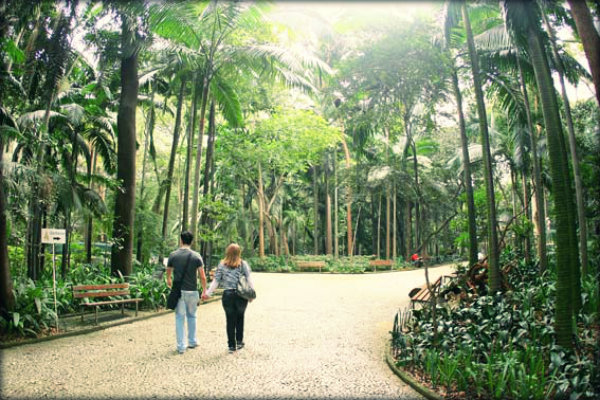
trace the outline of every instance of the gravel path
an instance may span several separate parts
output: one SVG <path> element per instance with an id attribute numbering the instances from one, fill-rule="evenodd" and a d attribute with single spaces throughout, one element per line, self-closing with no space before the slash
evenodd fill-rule
<path id="1" fill-rule="evenodd" d="M 384 360 L 384 351 L 396 310 L 408 306 L 408 290 L 425 282 L 423 270 L 363 275 L 297 274 L 277 274 L 257 273 L 253 275 L 259 298 L 249 305 L 246 315 L 245 349 L 231 355 L 227 353 L 224 312 L 219 301 L 198 308 L 198 347 L 179 356 L 175 351 L 174 315 L 169 314 L 88 334 L 6 349 L 1 352 L 1 372 L 0 397 L 4 399 L 45 398 L 99 399 L 126 398 L 297 399 L 417 399 L 421 397 L 392 373 Z M 450 265 L 431 269 L 431 279 L 451 272 Z"/>

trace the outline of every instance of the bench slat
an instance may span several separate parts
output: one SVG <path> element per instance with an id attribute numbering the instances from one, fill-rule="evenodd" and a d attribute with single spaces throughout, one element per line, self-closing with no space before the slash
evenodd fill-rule
<path id="1" fill-rule="evenodd" d="M 117 304 L 131 302 L 139 302 L 143 300 L 144 299 L 136 298 L 133 298 L 129 299 L 112 300 L 100 302 L 87 303 L 83 303 L 82 305 L 87 306 L 96 306 L 110 304 Z"/>
<path id="2" fill-rule="evenodd" d="M 395 263 L 394 262 L 393 260 L 381 260 L 377 259 L 379 260 L 370 260 L 369 263 L 370 266 L 391 266 Z"/>
<path id="3" fill-rule="evenodd" d="M 129 283 L 119 283 L 115 284 L 95 285 L 83 285 L 73 286 L 73 291 L 92 290 L 118 289 L 128 289 L 129 287 Z"/>
<path id="4" fill-rule="evenodd" d="M 323 267 L 327 264 L 325 262 L 321 261 L 309 261 L 305 262 L 297 262 L 296 265 L 298 267 Z"/>
<path id="5" fill-rule="evenodd" d="M 431 298 L 431 293 L 428 289 L 426 284 L 424 284 L 418 292 L 412 297 L 410 298 L 414 305 L 414 302 L 428 302 Z M 441 275 L 431 286 L 432 290 L 434 290 L 434 291 L 440 287 L 442 279 Z"/>
<path id="6" fill-rule="evenodd" d="M 76 298 L 97 297 L 103 297 L 116 296 L 123 295 L 125 296 L 130 294 L 129 290 L 123 290 L 121 291 L 115 291 L 95 292 L 73 293 L 73 297 Z"/>

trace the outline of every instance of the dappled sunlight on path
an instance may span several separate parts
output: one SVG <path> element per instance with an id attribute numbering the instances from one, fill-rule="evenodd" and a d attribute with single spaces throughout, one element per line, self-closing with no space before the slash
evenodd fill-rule
<path id="1" fill-rule="evenodd" d="M 421 397 L 392 374 L 384 360 L 384 349 L 396 310 L 409 305 L 408 291 L 424 283 L 424 269 L 412 271 L 357 275 L 338 275 L 313 273 L 287 274 L 255 273 L 254 278 L 259 298 L 249 305 L 246 315 L 245 349 L 231 355 L 227 354 L 224 311 L 218 302 L 199 307 L 198 320 L 199 347 L 179 356 L 175 352 L 174 316 L 170 314 L 89 334 L 2 350 L 2 381 L 0 394 L 2 398 L 168 398 L 187 396 L 197 398 L 312 398 L 411 399 Z M 431 280 L 452 271 L 449 265 L 430 270 Z"/>

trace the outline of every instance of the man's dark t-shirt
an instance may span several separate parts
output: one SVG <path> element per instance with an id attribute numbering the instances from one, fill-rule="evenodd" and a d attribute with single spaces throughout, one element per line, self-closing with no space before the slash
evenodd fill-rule
<path id="1" fill-rule="evenodd" d="M 193 291 L 197 290 L 197 269 L 204 266 L 203 261 L 200 255 L 191 249 L 184 248 L 180 248 L 169 255 L 167 266 L 174 269 L 173 282 L 182 279 L 182 275 L 185 269 L 186 273 L 182 281 L 181 290 L 184 291 Z"/>

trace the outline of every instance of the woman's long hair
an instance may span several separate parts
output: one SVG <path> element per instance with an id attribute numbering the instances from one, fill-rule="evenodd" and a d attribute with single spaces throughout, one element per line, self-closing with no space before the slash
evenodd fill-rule
<path id="1" fill-rule="evenodd" d="M 236 268 L 240 266 L 242 262 L 241 255 L 241 249 L 239 245 L 235 243 L 231 243 L 226 249 L 225 254 L 225 258 L 221 262 L 225 265 L 232 268 Z"/>

